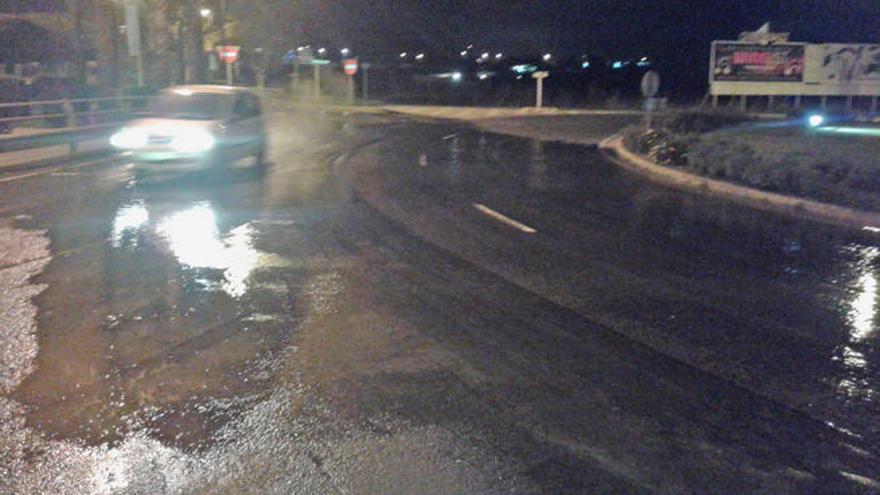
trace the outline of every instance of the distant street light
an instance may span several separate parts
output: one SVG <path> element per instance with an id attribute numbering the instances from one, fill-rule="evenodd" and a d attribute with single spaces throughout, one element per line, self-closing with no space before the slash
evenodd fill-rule
<path id="1" fill-rule="evenodd" d="M 401 53 L 400 53 L 399 57 L 402 58 L 406 58 L 408 54 L 407 52 L 403 52 Z"/>
<path id="2" fill-rule="evenodd" d="M 552 55 L 549 53 L 545 54 L 544 54 L 542 58 L 546 62 L 550 61 L 552 59 Z"/>
<path id="3" fill-rule="evenodd" d="M 324 47 L 320 48 L 319 47 L 318 53 L 322 55 L 324 55 L 326 52 L 326 48 L 322 48 Z"/>
<path id="4" fill-rule="evenodd" d="M 503 58 L 503 54 L 501 53 L 497 53 L 495 56 L 495 58 L 499 60 Z"/>
<path id="5" fill-rule="evenodd" d="M 340 53 L 344 56 L 348 56 L 350 53 L 350 49 L 348 48 L 344 48 L 340 50 Z"/>
<path id="6" fill-rule="evenodd" d="M 200 10 L 200 14 L 202 18 L 208 18 L 211 14 L 211 9 L 207 8 L 203 8 Z"/>
<path id="7" fill-rule="evenodd" d="M 461 72 L 454 72 L 451 77 L 454 82 L 459 82 L 461 81 L 463 76 Z"/>
<path id="8" fill-rule="evenodd" d="M 482 59 L 488 59 L 490 56 L 491 55 L 487 52 L 484 52 L 481 56 Z"/>
<path id="9" fill-rule="evenodd" d="M 468 55 L 468 51 L 466 50 L 464 50 L 460 52 L 460 56 L 462 57 L 466 57 Z"/>
<path id="10" fill-rule="evenodd" d="M 415 56 L 416 61 L 417 60 L 423 60 L 425 58 L 425 54 L 424 53 L 420 53 Z"/>

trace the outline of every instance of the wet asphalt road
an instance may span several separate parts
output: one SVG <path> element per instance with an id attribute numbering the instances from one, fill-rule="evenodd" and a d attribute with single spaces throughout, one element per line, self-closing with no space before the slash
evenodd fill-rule
<path id="1" fill-rule="evenodd" d="M 272 165 L 265 175 L 246 170 L 137 182 L 124 160 L 0 182 L 0 282 L 4 283 L 0 420 L 0 492 L 22 493 L 868 493 L 880 490 L 880 354 L 875 323 L 878 249 L 873 239 L 657 187 L 614 166 L 592 148 L 481 133 L 464 126 L 311 115 L 300 123 L 274 126 Z M 586 130 L 601 138 L 619 127 L 618 119 L 596 119 Z"/>

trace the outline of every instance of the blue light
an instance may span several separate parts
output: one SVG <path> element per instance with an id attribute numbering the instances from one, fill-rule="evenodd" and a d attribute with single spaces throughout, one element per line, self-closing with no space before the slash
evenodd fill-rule
<path id="1" fill-rule="evenodd" d="M 581 64 L 581 65 L 583 69 L 586 69 L 590 67 L 590 62 L 588 61 L 586 61 Z"/>
<path id="2" fill-rule="evenodd" d="M 539 69 L 537 66 L 530 64 L 523 64 L 521 65 L 516 65 L 512 67 L 511 66 L 511 70 L 519 74 L 527 74 L 535 72 Z"/>
<path id="3" fill-rule="evenodd" d="M 620 61 L 616 61 L 612 63 L 612 69 L 618 70 L 623 68 L 624 66 L 624 62 Z"/>

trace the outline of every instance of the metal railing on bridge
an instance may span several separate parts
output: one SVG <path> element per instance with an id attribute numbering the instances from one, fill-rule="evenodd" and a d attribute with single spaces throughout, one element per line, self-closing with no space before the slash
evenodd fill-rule
<path id="1" fill-rule="evenodd" d="M 103 138 L 121 124 L 144 111 L 148 96 L 128 96 L 120 97 L 86 98 L 6 103 L 0 103 L 0 169 L 3 169 L 5 153 L 66 145 L 69 153 L 75 153 L 83 140 Z"/>

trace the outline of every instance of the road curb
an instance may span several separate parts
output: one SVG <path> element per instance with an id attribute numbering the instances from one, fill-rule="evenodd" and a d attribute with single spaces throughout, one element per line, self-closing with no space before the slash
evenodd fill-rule
<path id="1" fill-rule="evenodd" d="M 869 231 L 880 230 L 880 213 L 854 209 L 797 197 L 764 191 L 713 179 L 703 177 L 660 165 L 626 148 L 621 135 L 615 135 L 605 139 L 599 143 L 599 149 L 611 160 L 623 167 L 662 184 L 682 189 L 725 198 L 741 204 L 762 210 L 780 213 L 833 225 Z"/>

